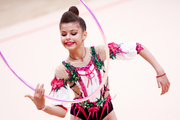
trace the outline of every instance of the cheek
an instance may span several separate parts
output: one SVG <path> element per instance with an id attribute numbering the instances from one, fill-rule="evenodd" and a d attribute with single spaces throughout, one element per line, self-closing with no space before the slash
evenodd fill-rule
<path id="1" fill-rule="evenodd" d="M 64 46 L 65 40 L 65 38 L 61 36 L 61 42 Z"/>
<path id="2" fill-rule="evenodd" d="M 76 39 L 81 40 L 83 39 L 81 34 L 80 34 L 76 36 Z"/>

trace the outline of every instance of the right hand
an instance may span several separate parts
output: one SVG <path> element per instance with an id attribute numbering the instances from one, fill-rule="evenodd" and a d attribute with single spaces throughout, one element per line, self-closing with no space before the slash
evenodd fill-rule
<path id="1" fill-rule="evenodd" d="M 162 95 L 168 92 L 169 91 L 170 83 L 166 75 L 162 76 L 158 78 L 157 77 L 158 88 L 161 88 L 162 90 L 161 95 Z"/>
<path id="2" fill-rule="evenodd" d="M 45 107 L 45 96 L 44 98 L 45 89 L 43 88 L 44 86 L 44 84 L 41 85 L 41 87 L 39 83 L 36 87 L 36 88 L 34 92 L 34 96 L 29 95 L 25 95 L 25 97 L 27 97 L 31 99 L 34 103 L 36 105 L 37 109 L 41 109 Z"/>

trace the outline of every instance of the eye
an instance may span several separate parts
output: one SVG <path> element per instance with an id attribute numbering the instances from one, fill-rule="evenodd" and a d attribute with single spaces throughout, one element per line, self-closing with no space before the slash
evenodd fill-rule
<path id="1" fill-rule="evenodd" d="M 73 35 L 74 36 L 78 33 L 76 32 L 70 33 Z"/>
<path id="2" fill-rule="evenodd" d="M 60 34 L 63 36 L 64 36 L 68 35 L 65 33 Z"/>

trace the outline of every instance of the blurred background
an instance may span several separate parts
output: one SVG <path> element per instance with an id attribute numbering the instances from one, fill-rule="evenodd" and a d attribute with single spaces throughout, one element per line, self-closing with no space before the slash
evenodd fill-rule
<path id="1" fill-rule="evenodd" d="M 139 56 L 135 57 L 133 60 L 125 61 L 110 61 L 109 75 L 110 81 L 111 96 L 113 97 L 117 95 L 113 102 L 116 115 L 119 120 L 180 120 L 180 83 L 179 79 L 180 57 L 180 33 L 180 0 L 84 0 L 85 2 L 93 12 L 99 21 L 104 31 L 108 42 L 125 43 L 131 41 L 135 41 L 145 45 L 158 61 L 164 69 L 171 83 L 170 89 L 168 93 L 162 96 L 160 94 L 162 89 L 158 89 L 156 81 L 156 73 L 151 65 Z M 55 68 L 68 56 L 68 52 L 61 44 L 58 24 L 62 14 L 67 11 L 69 7 L 73 5 L 77 6 L 80 12 L 80 16 L 86 21 L 87 27 L 88 37 L 85 42 L 85 45 L 88 46 L 104 44 L 100 31 L 92 17 L 83 5 L 77 0 L 0 0 L 0 50 L 14 71 L 29 84 L 34 88 L 38 83 L 45 84 L 46 94 L 48 95 L 51 89 L 50 83 L 54 76 Z M 1 58 L 0 61 L 0 93 L 1 97 L 0 102 L 0 120 L 9 120 L 13 119 L 22 120 L 43 119 L 44 120 L 55 119 L 70 120 L 70 115 L 69 112 L 65 118 L 60 118 L 46 114 L 42 111 L 38 111 L 30 99 L 23 97 L 27 94 L 33 95 L 33 91 L 22 83 L 8 68 Z M 46 99 L 46 104 L 51 105 L 51 100 Z M 70 96 L 73 98 L 72 91 Z"/>
<path id="2" fill-rule="evenodd" d="M 0 28 L 4 28 L 21 22 L 29 20 L 34 19 L 41 16 L 52 13 L 53 12 L 64 9 L 68 7 L 70 6 L 68 5 L 74 5 L 79 4 L 79 1 L 77 0 L 0 0 Z M 85 2 L 90 1 L 94 1 L 92 0 L 84 0 Z"/>

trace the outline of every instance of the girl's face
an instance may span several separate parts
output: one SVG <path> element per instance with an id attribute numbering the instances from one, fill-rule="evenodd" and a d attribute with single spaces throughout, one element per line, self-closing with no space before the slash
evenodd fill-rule
<path id="1" fill-rule="evenodd" d="M 60 28 L 61 36 L 61 41 L 64 47 L 69 50 L 74 50 L 80 48 L 80 49 L 83 48 L 84 50 L 84 40 L 85 40 L 87 36 L 87 32 L 85 31 L 83 32 L 81 27 L 80 26 L 78 22 L 73 22 L 69 23 L 65 23 L 61 24 Z"/>

